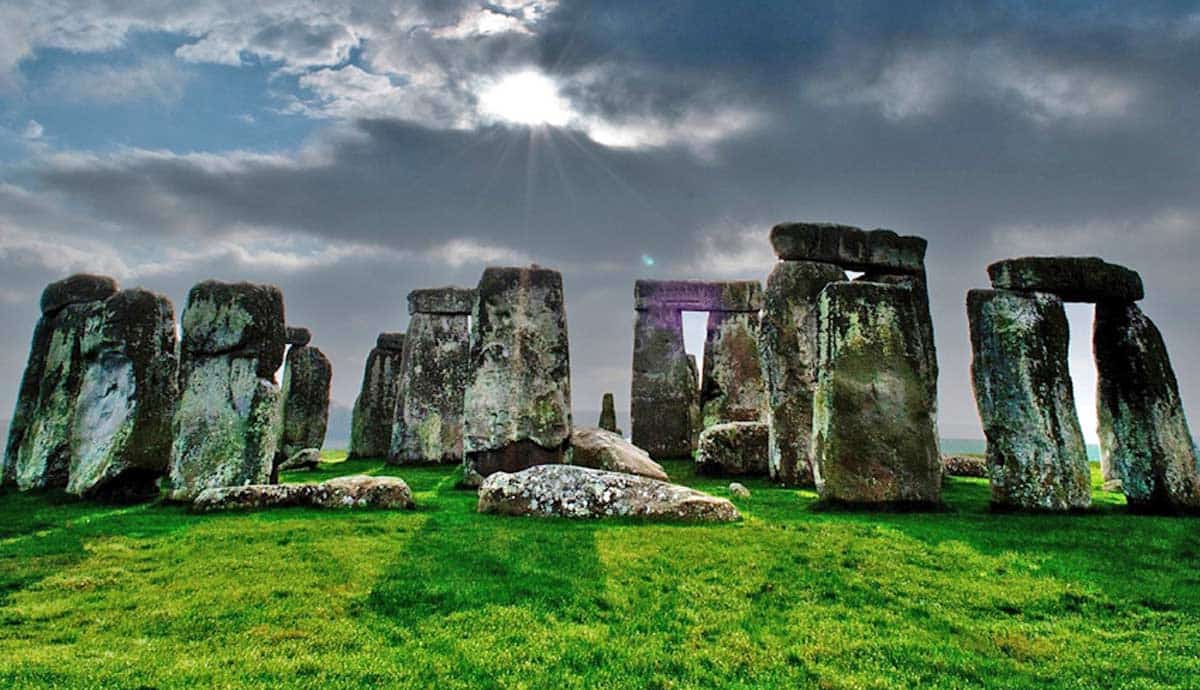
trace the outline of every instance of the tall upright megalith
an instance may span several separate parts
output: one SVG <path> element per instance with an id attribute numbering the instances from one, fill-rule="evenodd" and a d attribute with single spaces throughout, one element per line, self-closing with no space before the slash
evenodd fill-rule
<path id="1" fill-rule="evenodd" d="M 463 456 L 463 400 L 470 368 L 470 338 L 468 320 L 475 301 L 474 289 L 445 287 L 410 291 L 408 298 L 410 317 L 396 403 L 395 418 L 390 445 L 389 460 L 396 464 L 419 463 L 461 463 Z"/>
<path id="2" fill-rule="evenodd" d="M 621 431 L 617 425 L 614 398 L 612 392 L 605 392 L 602 398 L 602 407 L 598 425 L 600 429 L 612 432 L 620 435 Z"/>
<path id="3" fill-rule="evenodd" d="M 283 415 L 279 447 L 276 453 L 276 470 L 312 467 L 318 462 L 327 429 L 330 404 L 330 390 L 332 378 L 332 364 L 319 348 L 310 345 L 311 333 L 306 329 L 288 327 L 287 338 L 290 348 L 287 353 L 282 382 Z"/>
<path id="4" fill-rule="evenodd" d="M 396 411 L 405 342 L 405 333 L 381 333 L 367 358 L 361 388 L 353 406 L 349 458 L 386 458 L 390 448 Z"/>
<path id="5" fill-rule="evenodd" d="M 169 480 L 173 500 L 192 500 L 205 488 L 267 483 L 271 478 L 281 425 L 280 389 L 274 375 L 283 362 L 286 339 L 283 294 L 276 286 L 208 281 L 193 286 L 183 313 L 179 380 L 181 396 L 174 418 L 174 433 Z"/>
<path id="6" fill-rule="evenodd" d="M 561 273 L 535 266 L 527 268 L 486 268 L 479 282 L 472 324 L 470 376 L 464 399 L 464 483 L 473 487 L 495 471 L 515 472 L 534 465 L 561 463 L 567 458 L 572 423 L 568 337 Z"/>
<path id="7" fill-rule="evenodd" d="M 762 421 L 766 419 L 768 404 L 758 345 L 759 329 L 759 314 L 755 311 L 714 311 L 709 312 L 707 323 L 704 356 L 703 379 L 700 390 L 703 424 L 704 429 L 721 423 Z"/>
<path id="8" fill-rule="evenodd" d="M 689 367 L 683 339 L 681 311 L 667 306 L 647 305 L 635 312 L 631 399 L 631 431 L 633 443 L 644 449 L 654 458 L 690 457 L 692 449 L 692 428 L 691 405 L 698 397 L 698 383 Z"/>

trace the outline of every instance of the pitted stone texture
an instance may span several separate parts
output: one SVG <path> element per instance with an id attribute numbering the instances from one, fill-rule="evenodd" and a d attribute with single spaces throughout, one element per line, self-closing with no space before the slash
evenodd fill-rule
<path id="1" fill-rule="evenodd" d="M 1003 260 L 992 264 L 987 269 L 993 288 L 1023 291 L 1034 291 L 1054 294 L 1068 302 L 1099 302 L 1103 301 L 1134 302 L 1144 298 L 1144 288 L 1140 275 L 1131 269 L 1108 263 L 1097 257 L 1026 257 Z"/>
<path id="2" fill-rule="evenodd" d="M 281 290 L 277 286 L 248 283 L 225 283 L 207 280 L 191 288 L 182 318 L 181 366 L 186 369 L 189 361 L 212 356 L 228 356 L 251 359 L 257 361 L 257 374 L 260 378 L 273 380 L 275 373 L 283 363 L 287 337 L 284 316 L 284 302 Z"/>
<path id="3" fill-rule="evenodd" d="M 617 434 L 597 428 L 585 427 L 574 427 L 571 436 L 572 452 L 571 465 L 609 471 L 633 474 L 666 481 L 669 477 L 660 465 L 652 460 L 647 452 L 627 441 Z"/>
<path id="4" fill-rule="evenodd" d="M 828 283 L 846 280 L 845 271 L 831 264 L 801 261 L 779 261 L 768 278 L 760 329 L 759 346 L 768 397 L 769 448 L 768 465 L 772 481 L 791 486 L 813 486 L 811 457 L 812 402 L 817 376 L 817 301 L 820 292 Z"/>
<path id="5" fill-rule="evenodd" d="M 140 289 L 118 292 L 103 303 L 103 309 L 87 322 L 82 335 L 81 349 L 83 373 L 71 428 L 71 457 L 67 492 L 83 496 L 119 500 L 136 500 L 158 496 L 157 482 L 167 471 L 172 449 L 173 417 L 178 396 L 176 342 L 173 304 L 165 297 Z"/>
<path id="6" fill-rule="evenodd" d="M 450 286 L 439 288 L 420 289 L 409 292 L 407 299 L 410 316 L 420 313 L 428 314 L 468 315 L 473 311 L 476 294 L 475 289 Z"/>
<path id="7" fill-rule="evenodd" d="M 734 482 L 729 484 L 728 490 L 733 498 L 744 499 L 748 499 L 751 497 L 751 493 L 749 489 L 741 483 Z"/>
<path id="8" fill-rule="evenodd" d="M 1161 333 L 1135 304 L 1102 302 L 1096 308 L 1093 337 L 1093 345 L 1098 372 L 1098 400 L 1099 436 L 1106 479 L 1118 479 L 1131 509 L 1151 512 L 1200 511 L 1200 464 L 1180 397 L 1177 382 Z"/>
<path id="9" fill-rule="evenodd" d="M 698 447 L 699 436 L 703 429 L 704 425 L 701 405 L 700 374 L 698 363 L 695 355 L 688 353 L 687 358 L 688 377 L 687 382 L 687 416 L 689 432 L 689 452 L 686 456 L 691 457 L 691 451 Z"/>
<path id="10" fill-rule="evenodd" d="M 328 423 L 332 369 L 331 363 L 319 348 L 307 346 L 293 346 L 287 354 L 282 385 L 283 412 L 282 433 L 276 459 L 279 469 L 288 469 L 298 466 L 291 462 L 291 458 L 304 449 L 319 449 L 323 446 Z"/>
<path id="11" fill-rule="evenodd" d="M 920 350 L 924 356 L 922 364 L 922 375 L 928 391 L 929 398 L 934 402 L 936 411 L 939 372 L 933 326 L 929 302 L 927 280 L 925 274 L 891 274 L 875 272 L 867 272 L 855 280 L 880 283 L 910 288 L 913 292 L 916 310 L 914 315 L 916 328 L 915 334 L 920 336 L 922 340 Z"/>
<path id="12" fill-rule="evenodd" d="M 116 293 L 118 289 L 117 282 L 110 277 L 90 274 L 76 274 L 67 278 L 47 285 L 42 294 L 40 302 L 41 310 L 44 315 L 53 314 L 67 305 L 104 301 Z"/>
<path id="13" fill-rule="evenodd" d="M 321 459 L 320 448 L 306 448 L 297 451 L 281 462 L 277 464 L 276 470 L 290 470 L 313 469 L 319 466 Z"/>
<path id="14" fill-rule="evenodd" d="M 463 458 L 463 430 L 462 415 L 465 390 L 470 371 L 470 344 L 467 314 L 419 313 L 410 318 L 388 459 L 395 463 L 461 463 Z"/>
<path id="15" fill-rule="evenodd" d="M 741 519 L 737 509 L 728 500 L 712 496 L 687 487 L 638 476 L 563 465 L 534 466 L 518 473 L 497 472 L 488 477 L 479 489 L 478 512 L 514 515 L 553 516 L 571 518 L 634 517 L 656 520 L 695 522 L 732 522 Z"/>
<path id="16" fill-rule="evenodd" d="M 536 266 L 528 268 L 486 268 L 478 285 L 478 297 L 472 321 L 471 374 L 464 398 L 464 454 L 465 482 L 471 484 L 497 471 L 517 471 L 536 464 L 564 462 L 568 453 L 571 422 L 570 368 L 567 327 L 561 273 Z"/>
<path id="17" fill-rule="evenodd" d="M 943 456 L 943 475 L 950 476 L 984 478 L 988 476 L 988 465 L 986 459 L 982 457 L 966 456 Z"/>
<path id="18" fill-rule="evenodd" d="M 768 425 L 760 422 L 734 422 L 718 424 L 707 428 L 700 434 L 698 451 L 696 457 L 696 471 L 701 474 L 724 476 L 764 476 L 768 474 Z"/>
<path id="19" fill-rule="evenodd" d="M 311 342 L 312 334 L 309 329 L 301 327 L 292 327 L 290 326 L 286 328 L 286 343 L 294 347 L 305 346 Z"/>
<path id="20" fill-rule="evenodd" d="M 857 227 L 828 223 L 783 223 L 773 227 L 770 233 L 770 241 L 779 259 L 794 261 L 809 261 L 835 264 L 847 270 L 860 271 L 880 271 L 918 274 L 924 272 L 924 260 L 927 244 L 925 239 L 914 236 L 902 236 L 890 230 L 880 229 L 865 231 Z"/>
<path id="21" fill-rule="evenodd" d="M 639 280 L 635 281 L 635 310 L 655 309 L 667 307 L 679 310 L 698 311 L 739 311 L 758 312 L 763 306 L 762 285 L 756 281 L 728 281 L 724 282 L 686 281 Z"/>
<path id="22" fill-rule="evenodd" d="M 620 435 L 621 431 L 617 425 L 613 393 L 604 393 L 602 400 L 602 407 L 598 426 L 602 429 Z"/>
<path id="23" fill-rule="evenodd" d="M 767 416 L 768 403 L 758 344 L 759 334 L 759 315 L 751 312 L 710 312 L 708 316 L 701 395 L 703 424 L 705 428 L 719 423 L 739 421 L 764 421 Z"/>
<path id="24" fill-rule="evenodd" d="M 33 334 L 26 366 L 19 386 L 17 400 L 10 424 L 2 466 L 0 466 L 0 486 L 16 485 L 16 471 L 20 456 L 21 448 L 25 444 L 27 435 L 36 418 L 41 392 L 42 376 L 53 330 L 54 318 L 43 316 L 36 323 Z"/>
<path id="25" fill-rule="evenodd" d="M 365 367 L 361 389 L 353 407 L 351 435 L 349 458 L 383 458 L 389 454 L 398 405 L 399 386 L 403 363 L 403 347 L 404 333 L 384 333 L 377 340 L 378 346 L 369 353 Z M 388 347 L 383 347 L 386 335 Z"/>
<path id="26" fill-rule="evenodd" d="M 1085 446 L 1076 412 L 1068 364 L 1068 326 L 1062 300 L 1052 294 L 983 290 L 970 290 L 967 305 L 973 351 L 972 372 L 975 396 L 987 443 L 987 453 L 992 502 L 996 507 L 1060 512 L 1090 506 L 1090 475 Z"/>
<path id="27" fill-rule="evenodd" d="M 193 502 L 192 509 L 197 512 L 211 512 L 225 510 L 253 510 L 284 507 L 306 507 L 336 509 L 359 508 L 371 508 L 395 510 L 415 508 L 411 491 L 403 480 L 398 478 L 355 475 L 331 479 L 319 484 L 266 484 L 206 489 Z"/>
<path id="28" fill-rule="evenodd" d="M 942 467 L 935 425 L 935 401 L 930 397 L 923 374 L 925 357 L 914 292 L 908 287 L 866 282 L 838 282 L 827 285 L 819 297 L 818 362 L 819 375 L 814 397 L 814 481 L 822 500 L 840 503 L 923 505 L 940 504 Z"/>
<path id="29" fill-rule="evenodd" d="M 689 369 L 688 356 L 684 349 L 681 312 L 674 307 L 638 310 L 635 315 L 631 391 L 631 437 L 634 444 L 646 450 L 655 458 L 677 458 L 690 457 L 692 449 L 692 403 L 698 401 L 698 386 L 693 372 Z"/>

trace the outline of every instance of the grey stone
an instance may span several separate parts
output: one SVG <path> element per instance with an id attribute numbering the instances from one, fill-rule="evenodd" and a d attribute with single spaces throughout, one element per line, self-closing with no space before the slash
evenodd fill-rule
<path id="1" fill-rule="evenodd" d="M 756 281 L 730 281 L 722 282 L 688 281 L 638 280 L 635 283 L 635 310 L 647 310 L 668 307 L 680 310 L 697 311 L 739 311 L 758 312 L 763 306 L 762 285 Z"/>
<path id="2" fill-rule="evenodd" d="M 226 283 L 215 281 L 205 281 L 194 286 L 190 291 L 182 319 L 181 366 L 186 369 L 189 362 L 215 356 L 231 356 L 257 361 L 257 377 L 273 380 L 275 373 L 282 364 L 287 340 L 282 292 L 277 286 L 248 283 Z"/>
<path id="3" fill-rule="evenodd" d="M 398 478 L 354 475 L 331 479 L 321 483 L 264 484 L 206 489 L 193 502 L 192 509 L 197 512 L 211 512 L 225 510 L 252 510 L 285 507 L 307 507 L 332 509 L 367 508 L 396 510 L 414 508 L 411 490 L 403 480 Z"/>
<path id="4" fill-rule="evenodd" d="M 465 391 L 470 371 L 470 343 L 467 314 L 417 312 L 410 318 L 396 404 L 395 418 L 390 445 L 389 459 L 395 463 L 461 463 L 463 458 L 463 427 L 462 416 Z"/>
<path id="5" fill-rule="evenodd" d="M 681 311 L 673 307 L 637 310 L 635 318 L 630 407 L 631 411 L 631 439 L 634 444 L 644 449 L 657 459 L 690 457 L 693 449 L 693 428 L 699 420 L 699 394 L 694 365 L 689 366 L 689 358 L 684 349 Z"/>
<path id="6" fill-rule="evenodd" d="M 1108 263 L 1097 257 L 1026 257 L 1003 260 L 992 264 L 987 269 L 993 287 L 997 289 L 1044 292 L 1054 294 L 1068 302 L 1099 302 L 1104 301 L 1133 302 L 1144 298 L 1144 285 L 1138 273 L 1122 266 Z"/>
<path id="7" fill-rule="evenodd" d="M 1176 378 L 1162 336 L 1155 324 L 1133 303 L 1100 302 L 1096 308 L 1093 337 L 1093 347 L 1099 376 L 1097 401 L 1101 450 L 1106 479 L 1118 479 L 1131 510 L 1153 512 L 1200 511 L 1200 468 L 1197 453 L 1180 397 Z"/>
<path id="8" fill-rule="evenodd" d="M 881 229 L 866 231 L 856 227 L 838 224 L 793 222 L 776 225 L 771 229 L 770 240 L 777 256 L 781 259 L 792 261 L 811 261 L 835 264 L 848 270 L 859 271 L 879 270 L 902 273 L 923 273 L 927 241 L 920 237 L 899 235 L 893 231 Z"/>
<path id="9" fill-rule="evenodd" d="M 284 369 L 281 394 L 283 403 L 282 432 L 276 459 L 279 468 L 287 469 L 295 466 L 291 461 L 292 457 L 304 449 L 319 449 L 323 447 L 328 424 L 332 367 L 329 360 L 320 349 L 309 346 L 293 346 L 288 352 Z"/>
<path id="10" fill-rule="evenodd" d="M 544 465 L 529 468 L 517 473 L 497 472 L 489 476 L 479 489 L 478 512 L 512 515 L 551 516 L 571 518 L 632 517 L 654 520 L 697 522 L 730 522 L 740 520 L 739 512 L 728 500 L 708 495 L 690 488 L 634 475 L 561 465 Z"/>
<path id="11" fill-rule="evenodd" d="M 118 289 L 117 282 L 110 277 L 90 274 L 75 274 L 65 279 L 51 283 L 45 288 L 41 296 L 40 304 L 43 315 L 52 314 L 69 305 L 104 301 L 116 293 Z"/>
<path id="12" fill-rule="evenodd" d="M 970 290 L 967 305 L 973 351 L 972 372 L 975 396 L 987 443 L 987 451 L 992 503 L 998 508 L 1052 511 L 1080 510 L 1090 505 L 1090 475 L 1084 442 L 1077 417 L 1068 365 L 1068 326 L 1061 298 L 1050 294 L 984 290 Z"/>
<path id="13" fill-rule="evenodd" d="M 574 427 L 571 435 L 572 455 L 570 464 L 595 469 L 633 474 L 666 481 L 669 477 L 660 465 L 652 460 L 647 452 L 614 433 L 597 428 L 585 427 Z"/>
<path id="14" fill-rule="evenodd" d="M 290 326 L 286 328 L 286 343 L 292 347 L 306 346 L 311 342 L 312 334 L 310 330 L 306 328 Z"/>
<path id="15" fill-rule="evenodd" d="M 440 288 L 420 289 L 409 292 L 407 297 L 409 313 L 414 314 L 422 313 L 426 314 L 469 315 L 473 310 L 476 294 L 474 289 L 450 286 Z"/>
<path id="16" fill-rule="evenodd" d="M 353 406 L 349 458 L 383 458 L 388 456 L 391 445 L 400 391 L 400 378 L 403 368 L 403 347 L 404 333 L 386 333 L 379 336 L 376 347 L 369 354 L 366 362 L 361 389 Z"/>
<path id="17" fill-rule="evenodd" d="M 387 332 L 378 334 L 376 347 L 380 349 L 399 353 L 403 351 L 406 337 L 405 333 L 401 332 Z"/>
<path id="18" fill-rule="evenodd" d="M 276 471 L 287 470 L 315 469 L 321 462 L 320 448 L 305 448 L 297 451 L 282 461 L 277 463 Z"/>
<path id="19" fill-rule="evenodd" d="M 621 431 L 617 426 L 613 393 L 607 392 L 603 394 L 602 403 L 602 407 L 598 425 L 601 429 L 621 435 Z"/>
<path id="20" fill-rule="evenodd" d="M 729 492 L 732 497 L 740 499 L 747 499 L 751 497 L 751 491 L 741 483 L 734 482 L 729 484 L 728 489 Z"/>
<path id="21" fill-rule="evenodd" d="M 759 422 L 729 422 L 706 427 L 700 435 L 696 463 L 696 471 L 701 474 L 723 476 L 764 476 L 768 474 L 768 424 Z"/>
<path id="22" fill-rule="evenodd" d="M 703 380 L 700 393 L 704 428 L 720 423 L 739 421 L 766 421 L 768 403 L 758 344 L 759 315 L 752 312 L 715 312 L 709 312 L 704 357 Z"/>
<path id="23" fill-rule="evenodd" d="M 943 456 L 943 475 L 949 476 L 985 478 L 989 475 L 987 461 L 984 457 L 964 456 Z"/>

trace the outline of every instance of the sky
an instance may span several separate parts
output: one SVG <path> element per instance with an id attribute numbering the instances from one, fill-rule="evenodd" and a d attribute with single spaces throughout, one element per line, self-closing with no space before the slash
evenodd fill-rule
<path id="1" fill-rule="evenodd" d="M 1189 411 L 1200 407 L 1200 302 L 1195 298 L 1200 245 L 1200 4 L 1162 2 L 678 2 L 541 0 L 366 2 L 347 1 L 103 0 L 0 2 L 0 323 L 0 410 L 12 409 L 43 285 L 77 271 L 99 272 L 167 294 L 181 312 L 190 285 L 209 278 L 277 283 L 284 289 L 289 323 L 309 327 L 334 364 L 334 402 L 351 405 L 377 332 L 405 329 L 407 291 L 446 284 L 474 285 L 484 266 L 538 263 L 564 272 L 576 416 L 589 424 L 606 390 L 627 410 L 632 347 L 632 285 L 636 278 L 764 279 L 775 261 L 767 239 L 770 226 L 783 221 L 831 221 L 925 236 L 939 358 L 941 429 L 947 437 L 981 436 L 970 385 L 965 290 L 987 285 L 986 264 L 1005 257 L 1036 254 L 1097 255 L 1140 271 L 1148 291 L 1142 307 L 1164 332 Z M 1072 306 L 1072 364 L 1085 434 L 1095 438 L 1094 371 L 1090 355 L 1090 307 Z"/>

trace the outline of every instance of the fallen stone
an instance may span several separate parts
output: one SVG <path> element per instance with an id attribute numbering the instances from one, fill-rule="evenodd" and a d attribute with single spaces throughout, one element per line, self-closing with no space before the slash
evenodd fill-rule
<path id="1" fill-rule="evenodd" d="M 51 283 L 43 290 L 40 301 L 41 310 L 44 315 L 52 314 L 69 305 L 104 301 L 116 293 L 118 289 L 116 281 L 110 277 L 90 274 L 75 274 L 65 279 Z"/>
<path id="2" fill-rule="evenodd" d="M 282 385 L 283 412 L 282 431 L 276 458 L 278 470 L 294 468 L 291 458 L 305 449 L 319 449 L 323 446 L 328 424 L 332 370 L 331 363 L 319 348 L 308 346 L 293 346 L 287 354 Z"/>
<path id="3" fill-rule="evenodd" d="M 468 315 L 473 311 L 476 294 L 474 289 L 450 286 L 440 288 L 420 289 L 411 291 L 407 297 L 409 313 L 414 314 L 422 313 L 427 314 Z"/>
<path id="4" fill-rule="evenodd" d="M 312 334 L 310 330 L 306 328 L 290 326 L 286 328 L 286 343 L 292 347 L 306 346 L 311 342 Z"/>
<path id="5" fill-rule="evenodd" d="M 602 429 L 586 427 L 573 427 L 571 435 L 572 454 L 570 464 L 594 469 L 638 475 L 665 481 L 670 479 L 661 466 L 652 460 L 649 454 L 616 434 Z"/>
<path id="6" fill-rule="evenodd" d="M 1034 291 L 1054 294 L 1068 302 L 1100 302 L 1104 301 L 1133 302 L 1144 298 L 1144 285 L 1138 273 L 1122 266 L 1108 263 L 1097 257 L 1026 257 L 999 261 L 987 267 L 993 288 L 1022 291 Z"/>
<path id="7" fill-rule="evenodd" d="M 728 489 L 732 497 L 740 499 L 747 499 L 751 497 L 751 493 L 749 489 L 742 484 L 735 482 L 729 484 Z"/>
<path id="8" fill-rule="evenodd" d="M 463 402 L 470 371 L 470 338 L 467 315 L 459 313 L 432 313 L 418 312 L 411 315 L 406 340 L 406 353 L 402 365 L 396 403 L 395 420 L 390 441 L 389 460 L 397 464 L 420 463 L 461 463 L 463 459 Z M 466 293 L 473 296 L 473 291 L 458 289 L 451 294 Z"/>
<path id="9" fill-rule="evenodd" d="M 731 522 L 741 519 L 737 509 L 728 500 L 712 496 L 687 487 L 638 476 L 565 465 L 545 465 L 532 467 L 516 473 L 496 472 L 484 480 L 479 490 L 478 511 L 482 513 L 547 516 L 574 518 L 635 517 L 655 520 L 698 522 Z"/>
<path id="10" fill-rule="evenodd" d="M 698 451 L 696 457 L 696 471 L 701 474 L 724 476 L 738 475 L 759 476 L 768 474 L 768 425 L 760 422 L 731 422 L 709 426 L 700 434 Z"/>
<path id="11" fill-rule="evenodd" d="M 984 478 L 988 476 L 987 460 L 983 457 L 965 456 L 943 456 L 943 472 L 945 476 Z"/>
<path id="12" fill-rule="evenodd" d="M 291 471 L 309 469 L 315 469 L 321 462 L 320 448 L 306 448 L 300 450 L 278 463 L 276 467 L 276 471 L 286 470 Z"/>
<path id="13" fill-rule="evenodd" d="M 613 393 L 604 393 L 602 400 L 602 408 L 598 426 L 602 429 L 620 435 L 621 431 L 617 425 Z"/>
<path id="14" fill-rule="evenodd" d="M 635 283 L 635 310 L 642 310 L 668 308 L 691 311 L 709 311 L 758 312 L 763 306 L 762 285 L 756 281 L 729 281 L 725 282 L 638 280 Z"/>
<path id="15" fill-rule="evenodd" d="M 972 370 L 975 396 L 987 443 L 987 459 L 993 505 L 999 508 L 1065 512 L 1090 506 L 1090 474 L 1083 437 L 1076 412 L 1068 364 L 1068 326 L 1061 298 L 1050 294 L 971 289 L 966 297 L 973 353 Z"/>
<path id="16" fill-rule="evenodd" d="M 856 227 L 827 223 L 783 223 L 773 227 L 770 233 L 770 240 L 778 258 L 789 261 L 810 261 L 834 264 L 848 270 L 859 271 L 883 270 L 891 272 L 924 274 L 924 259 L 927 243 L 922 237 L 902 236 L 892 231 L 881 229 L 866 231 Z"/>
<path id="17" fill-rule="evenodd" d="M 759 314 L 748 312 L 709 312 L 704 357 L 703 380 L 700 391 L 703 422 L 705 428 L 719 423 L 741 421 L 764 421 L 767 416 L 768 403 L 758 344 Z"/>
<path id="18" fill-rule="evenodd" d="M 699 387 L 694 366 L 684 348 L 681 311 L 671 307 L 638 310 L 635 315 L 630 407 L 631 415 L 631 439 L 635 445 L 644 449 L 655 459 L 691 457 L 693 446 L 693 427 L 699 424 Z"/>
<path id="19" fill-rule="evenodd" d="M 400 509 L 411 509 L 415 507 L 410 488 L 402 479 L 390 477 L 376 477 L 362 474 L 331 479 L 319 484 L 306 483 L 264 484 L 205 489 L 193 502 L 192 509 L 197 512 L 211 512 L 223 510 L 252 510 L 285 507 L 307 507 L 337 509 L 355 508 Z"/>
<path id="20" fill-rule="evenodd" d="M 376 347 L 369 353 L 366 363 L 361 388 L 353 406 L 349 458 L 383 458 L 389 455 L 398 405 L 399 386 L 403 362 L 403 347 L 404 333 L 385 333 L 379 335 Z"/>

